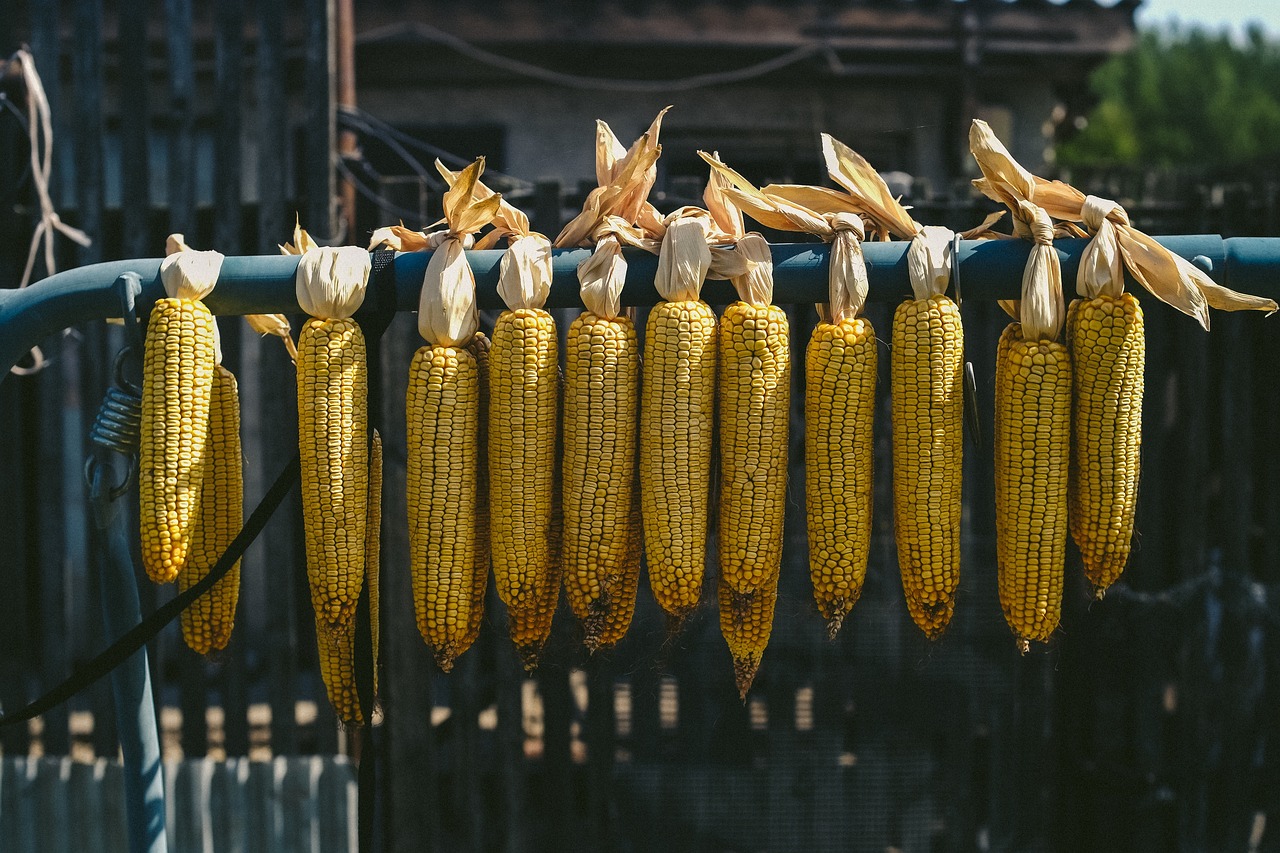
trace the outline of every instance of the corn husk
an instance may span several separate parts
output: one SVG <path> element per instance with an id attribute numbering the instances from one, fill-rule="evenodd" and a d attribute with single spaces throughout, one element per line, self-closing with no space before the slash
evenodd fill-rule
<path id="1" fill-rule="evenodd" d="M 1070 223 L 1082 223 L 1098 238 L 1103 220 L 1111 226 L 1096 249 L 1090 254 L 1084 287 L 1088 288 L 1111 276 L 1111 256 L 1117 253 L 1130 275 L 1156 297 L 1195 319 L 1207 330 L 1210 322 L 1208 309 L 1277 311 L 1277 304 L 1272 300 L 1236 292 L 1215 283 L 1208 275 L 1132 226 L 1120 205 L 1105 200 L 1089 203 L 1089 220 L 1085 218 L 1088 197 L 1068 184 L 1036 177 L 1019 165 L 985 122 L 975 119 L 970 132 L 970 147 L 984 176 L 973 183 L 985 195 L 1015 210 L 1020 200 L 1033 201 L 1052 218 Z M 1077 278 L 1078 290 L 1083 283 Z M 1089 227 L 1096 221 L 1098 228 Z"/>
<path id="2" fill-rule="evenodd" d="M 759 189 L 715 156 L 699 151 L 701 156 L 728 185 L 719 191 L 742 212 L 766 227 L 787 231 L 811 233 L 831 243 L 829 282 L 829 303 L 819 306 L 819 313 L 826 322 L 836 323 L 856 317 L 864 309 L 869 287 L 861 244 L 866 234 L 862 218 L 840 194 L 821 188 L 792 185 L 773 185 Z M 808 204 L 825 207 L 825 213 L 814 210 Z"/>
<path id="3" fill-rule="evenodd" d="M 1027 201 L 1019 201 L 1015 221 L 1025 226 L 1034 245 L 1023 272 L 1019 318 L 1021 325 L 1024 340 L 1057 340 L 1065 319 L 1060 262 L 1053 245 L 1054 231 L 1052 222 L 1045 210 Z"/>
<path id="4" fill-rule="evenodd" d="M 297 300 L 303 311 L 313 317 L 328 319 L 344 319 L 352 317 L 363 302 L 371 269 L 369 252 L 355 246 L 309 248 L 301 255 L 295 279 Z"/>
<path id="5" fill-rule="evenodd" d="M 160 277 L 167 297 L 198 301 L 207 297 L 215 288 L 225 256 L 215 251 L 196 251 L 186 245 L 182 234 L 170 234 L 166 241 L 166 256 L 160 265 Z"/>

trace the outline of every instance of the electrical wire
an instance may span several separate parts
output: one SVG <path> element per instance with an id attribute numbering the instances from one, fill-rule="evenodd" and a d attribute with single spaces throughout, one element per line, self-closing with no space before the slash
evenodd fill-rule
<path id="1" fill-rule="evenodd" d="M 336 157 L 334 161 L 336 167 L 346 180 L 351 183 L 358 193 L 373 203 L 383 212 L 396 217 L 403 222 L 418 222 L 422 215 L 421 211 L 414 211 L 399 206 L 387 200 L 377 192 L 365 185 L 341 157 Z"/>
<path id="2" fill-rule="evenodd" d="M 490 52 L 435 27 L 421 22 L 401 23 L 368 30 L 357 38 L 357 42 L 373 42 L 399 37 L 407 33 L 427 41 L 442 45 L 481 63 L 517 74 L 568 88 L 639 93 L 668 93 L 748 81 L 796 63 L 827 49 L 821 42 L 802 45 L 784 54 L 756 64 L 729 71 L 711 73 L 669 80 L 630 80 L 589 77 L 556 71 Z"/>

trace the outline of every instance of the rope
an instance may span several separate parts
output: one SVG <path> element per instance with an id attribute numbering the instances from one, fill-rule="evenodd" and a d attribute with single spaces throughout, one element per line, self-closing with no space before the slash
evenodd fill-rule
<path id="1" fill-rule="evenodd" d="M 407 24 L 396 24 L 370 30 L 359 37 L 358 42 L 371 42 L 397 37 L 407 32 L 424 40 L 442 45 L 481 63 L 517 74 L 568 88 L 639 93 L 662 93 L 684 91 L 751 80 L 792 65 L 824 50 L 824 46 L 816 43 L 800 46 L 784 54 L 759 63 L 730 71 L 710 73 L 669 80 L 631 80 L 590 77 L 559 72 L 493 53 L 478 47 L 456 36 L 424 23 L 415 22 Z"/>

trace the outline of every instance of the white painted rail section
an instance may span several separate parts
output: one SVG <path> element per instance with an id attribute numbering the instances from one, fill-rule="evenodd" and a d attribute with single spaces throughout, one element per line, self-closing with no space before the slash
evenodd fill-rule
<path id="1" fill-rule="evenodd" d="M 165 763 L 168 846 L 179 853 L 335 853 L 357 849 L 357 791 L 354 770 L 348 758 L 338 756 L 278 757 L 266 763 L 240 758 L 221 761 L 198 759 Z M 25 853 L 128 853 L 122 778 L 120 763 L 100 758 L 89 764 L 67 758 L 2 756 L 0 760 L 0 852 Z"/>

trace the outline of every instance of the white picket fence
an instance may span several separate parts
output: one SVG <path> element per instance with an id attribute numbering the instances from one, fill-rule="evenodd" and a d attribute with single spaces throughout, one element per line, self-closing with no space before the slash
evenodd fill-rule
<path id="1" fill-rule="evenodd" d="M 168 844 L 172 853 L 332 853 L 357 849 L 357 788 L 351 761 L 341 756 L 278 757 L 270 761 L 192 759 L 165 764 Z M 123 775 L 119 762 L 99 759 L 89 763 L 60 758 L 2 756 L 0 760 L 0 852 L 15 853 L 127 853 Z"/>

